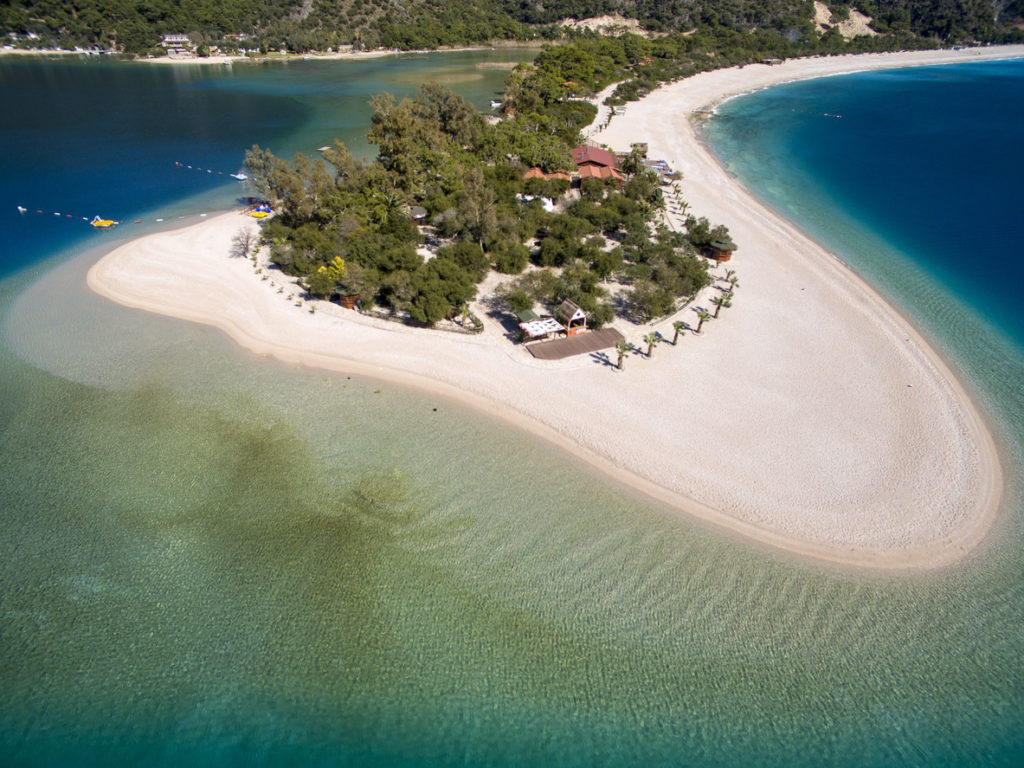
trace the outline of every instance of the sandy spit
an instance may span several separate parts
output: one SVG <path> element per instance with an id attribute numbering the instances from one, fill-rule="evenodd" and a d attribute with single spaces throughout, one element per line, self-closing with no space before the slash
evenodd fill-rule
<path id="1" fill-rule="evenodd" d="M 731 264 L 740 279 L 733 307 L 707 323 L 701 336 L 686 332 L 677 343 L 657 346 L 651 358 L 630 354 L 621 373 L 614 370 L 615 352 L 542 364 L 506 338 L 499 322 L 477 305 L 487 329 L 479 337 L 408 328 L 325 305 L 313 314 L 279 272 L 264 281 L 249 261 L 229 256 L 232 237 L 253 220 L 231 212 L 176 231 L 147 235 L 117 248 L 93 265 L 86 280 L 94 291 L 126 306 L 217 326 L 245 348 L 289 362 L 382 379 L 447 396 L 541 436 L 677 511 L 791 553 L 855 567 L 916 570 L 955 562 L 979 543 L 996 518 L 1002 493 L 1001 465 L 992 437 L 953 373 L 904 319 L 843 265 L 740 188 L 701 146 L 690 122 L 694 115 L 731 96 L 786 81 L 860 70 L 1024 55 L 1024 47 L 797 60 L 707 73 L 660 89 L 615 118 L 598 139 L 620 150 L 639 140 L 684 173 L 683 192 L 692 212 L 729 225 L 739 249 Z M 643 327 L 619 325 L 632 342 L 654 329 L 671 341 L 673 319 L 696 325 L 695 309 L 709 305 L 721 281 L 680 315 Z"/>

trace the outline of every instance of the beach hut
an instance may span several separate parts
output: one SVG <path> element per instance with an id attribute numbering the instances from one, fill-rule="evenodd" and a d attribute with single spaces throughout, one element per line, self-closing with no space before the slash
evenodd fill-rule
<path id="1" fill-rule="evenodd" d="M 720 262 L 726 262 L 730 260 L 737 247 L 731 240 L 725 239 L 716 239 L 710 243 L 711 257 Z"/>
<path id="2" fill-rule="evenodd" d="M 555 313 L 555 317 L 565 328 L 568 336 L 575 336 L 586 332 L 587 314 L 576 304 L 570 300 L 564 300 Z"/>
<path id="3" fill-rule="evenodd" d="M 421 222 L 427 219 L 428 212 L 426 208 L 419 206 L 412 206 L 410 209 L 410 216 L 414 222 Z"/>
<path id="4" fill-rule="evenodd" d="M 518 325 L 520 332 L 520 338 L 525 343 L 536 341 L 541 341 L 557 337 L 565 333 L 565 328 L 556 320 L 550 317 L 541 318 L 531 311 L 517 314 L 521 320 Z"/>
<path id="5" fill-rule="evenodd" d="M 520 323 L 530 322 L 539 319 L 539 315 L 531 309 L 528 309 L 515 313 Z"/>

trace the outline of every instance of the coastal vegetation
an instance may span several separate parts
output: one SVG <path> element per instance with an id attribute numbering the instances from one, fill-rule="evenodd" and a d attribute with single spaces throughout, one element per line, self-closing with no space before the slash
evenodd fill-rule
<path id="1" fill-rule="evenodd" d="M 1021 4 L 1002 0 L 965 0 L 956 4 L 934 0 L 860 0 L 854 5 L 830 2 L 831 24 L 816 26 L 813 3 L 790 0 L 695 0 L 691 2 L 621 2 L 617 0 L 566 0 L 545 4 L 492 0 L 452 3 L 429 0 L 378 3 L 365 0 L 270 0 L 257 4 L 240 0 L 77 0 L 73 4 L 46 0 L 13 0 L 0 6 L 0 31 L 11 45 L 33 48 L 96 48 L 134 55 L 164 55 L 161 39 L 168 34 L 188 35 L 188 48 L 197 53 L 278 52 L 305 53 L 317 51 L 388 49 L 413 50 L 492 43 L 587 39 L 596 35 L 591 29 L 575 29 L 558 23 L 568 17 L 583 19 L 613 12 L 637 21 L 654 48 L 649 66 L 637 79 L 636 89 L 686 73 L 684 65 L 697 69 L 738 64 L 753 55 L 781 57 L 845 51 L 889 50 L 958 43 L 1018 42 L 1024 39 Z M 853 10 L 867 15 L 874 35 L 861 35 L 846 41 L 837 26 Z"/>
<path id="2" fill-rule="evenodd" d="M 246 163 L 252 183 L 274 204 L 278 214 L 262 226 L 272 262 L 286 273 L 302 278 L 312 296 L 359 295 L 363 310 L 382 304 L 397 316 L 428 327 L 456 314 L 477 295 L 477 287 L 492 270 L 515 277 L 503 291 L 512 309 L 528 309 L 539 303 L 551 311 L 567 298 L 586 311 L 595 329 L 614 319 L 613 290 L 620 311 L 642 321 L 674 312 L 679 302 L 710 283 L 706 264 L 689 237 L 666 228 L 660 215 L 665 205 L 660 180 L 637 155 L 624 159 L 622 178 L 587 179 L 571 191 L 567 173 L 527 178 L 529 168 L 569 169 L 573 164 L 569 149 L 580 141 L 580 129 L 592 119 L 596 109 L 586 101 L 567 104 L 564 89 L 545 90 L 536 83 L 552 77 L 562 83 L 567 75 L 543 56 L 537 68 L 514 72 L 509 85 L 520 108 L 496 123 L 488 122 L 462 97 L 436 84 L 423 85 L 415 97 L 398 102 L 387 93 L 374 97 L 369 139 L 379 150 L 373 162 L 356 158 L 339 142 L 315 159 L 299 154 L 290 163 L 257 146 L 248 151 Z"/>
<path id="3" fill-rule="evenodd" d="M 716 68 L 809 55 L 934 47 L 945 41 L 1010 40 L 1022 35 L 998 13 L 986 14 L 986 0 L 973 0 L 956 11 L 918 0 L 879 0 L 857 4 L 856 11 L 870 15 L 874 33 L 846 37 L 837 25 L 854 7 L 838 5 L 817 8 L 788 0 L 756 0 L 735 5 L 712 0 L 685 5 L 638 2 L 628 12 L 641 22 L 642 31 L 608 36 L 555 24 L 565 16 L 627 11 L 613 4 L 569 0 L 542 7 L 495 1 L 467 9 L 427 0 L 396 6 L 352 0 L 296 4 L 291 0 L 274 0 L 258 9 L 246 4 L 156 0 L 143 9 L 130 0 L 101 4 L 82 0 L 73 8 L 47 0 L 17 0 L 0 10 L 0 21 L 10 40 L 26 45 L 97 45 L 134 54 L 161 55 L 160 34 L 176 31 L 199 56 L 214 51 L 306 51 L 342 48 L 431 48 L 495 40 L 564 39 L 561 44 L 544 46 L 531 65 L 517 65 L 508 76 L 499 119 L 489 122 L 465 99 L 437 85 L 424 85 L 412 100 L 376 95 L 368 139 L 379 149 L 374 160 L 356 158 L 339 142 L 316 157 L 297 155 L 289 161 L 254 146 L 245 159 L 254 186 L 275 205 L 277 215 L 265 223 L 261 234 L 278 269 L 301 278 L 310 297 L 356 296 L 364 311 L 380 305 L 400 319 L 429 326 L 462 313 L 492 270 L 511 277 L 499 290 L 512 309 L 555 308 L 568 298 L 588 314 L 591 327 L 599 328 L 620 315 L 642 324 L 671 314 L 711 281 L 702 255 L 730 239 L 726 227 L 688 215 L 684 233 L 670 229 L 663 214 L 666 191 L 685 213 L 679 185 L 647 168 L 640 150 L 622 158 L 615 177 L 582 179 L 570 189 L 571 149 L 582 142 L 581 130 L 595 119 L 594 94 L 616 84 L 606 103 L 613 107 L 645 95 L 660 84 Z M 732 286 L 717 298 L 715 316 L 729 303 Z M 252 243 L 235 243 L 238 253 L 250 255 Z"/>

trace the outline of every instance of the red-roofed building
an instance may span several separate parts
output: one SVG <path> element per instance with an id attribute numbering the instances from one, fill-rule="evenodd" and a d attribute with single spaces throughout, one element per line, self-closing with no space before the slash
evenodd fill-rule
<path id="1" fill-rule="evenodd" d="M 616 168 L 616 160 L 614 155 L 611 151 L 587 144 L 573 148 L 571 152 L 573 159 L 579 167 L 584 164 L 591 164 Z"/>
<path id="2" fill-rule="evenodd" d="M 567 181 L 571 180 L 570 175 L 564 171 L 556 171 L 549 173 L 544 172 L 540 167 L 532 167 L 524 173 L 523 178 L 526 180 L 534 178 L 539 178 L 547 180 L 560 179 Z"/>
<path id="3" fill-rule="evenodd" d="M 577 165 L 577 172 L 581 180 L 588 178 L 606 179 L 613 178 L 620 182 L 624 179 L 616 166 L 616 157 L 611 151 L 590 145 L 582 145 L 571 150 L 572 156 Z"/>
<path id="4" fill-rule="evenodd" d="M 613 178 L 619 181 L 623 180 L 622 174 L 617 170 L 606 166 L 584 165 L 579 167 L 578 172 L 579 178 L 582 180 L 589 178 L 594 178 L 602 180 Z"/>

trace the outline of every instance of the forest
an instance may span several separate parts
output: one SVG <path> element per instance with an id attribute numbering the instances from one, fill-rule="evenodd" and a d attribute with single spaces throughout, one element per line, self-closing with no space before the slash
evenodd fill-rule
<path id="1" fill-rule="evenodd" d="M 518 108 L 499 122 L 488 122 L 464 98 L 438 85 L 423 85 L 415 97 L 398 102 L 387 93 L 374 97 L 369 140 L 378 147 L 373 161 L 358 160 L 339 142 L 316 158 L 299 155 L 288 161 L 256 146 L 248 152 L 246 164 L 253 183 L 275 205 L 276 215 L 264 224 L 262 236 L 274 264 L 288 274 L 300 276 L 315 298 L 359 293 L 364 311 L 377 303 L 414 323 L 430 326 L 458 312 L 476 297 L 477 285 L 493 270 L 510 276 L 506 297 L 511 308 L 527 308 L 539 303 L 551 310 L 568 297 L 589 313 L 592 328 L 612 321 L 617 311 L 642 321 L 674 312 L 678 303 L 709 283 L 706 262 L 698 256 L 708 241 L 729 233 L 702 220 L 691 222 L 696 239 L 667 229 L 659 216 L 665 204 L 662 180 L 645 165 L 638 150 L 621 161 L 622 179 L 585 179 L 571 192 L 569 178 L 524 178 L 528 169 L 540 166 L 554 171 L 575 169 L 569 150 L 580 141 L 580 129 L 592 121 L 597 111 L 589 102 L 567 100 L 567 76 L 595 59 L 590 77 L 608 77 L 615 71 L 611 64 L 582 50 L 573 56 L 554 48 L 540 56 L 535 66 L 519 66 L 510 79 L 509 101 L 517 99 Z M 615 306 L 608 285 L 613 282 L 620 288 Z M 428 259 L 417 249 L 429 238 Z M 413 219 L 413 209 L 422 209 L 419 226 Z"/>
<path id="2" fill-rule="evenodd" d="M 472 3 L 451 3 L 432 0 L 199 0 L 10 0 L 0 5 L 0 29 L 9 44 L 24 47 L 97 47 L 133 55 L 164 55 L 160 42 L 164 34 L 188 34 L 200 51 L 215 45 L 222 50 L 232 50 L 242 35 L 248 50 L 302 53 L 351 46 L 357 49 L 391 48 L 409 50 L 480 44 L 496 41 L 526 41 L 564 39 L 577 35 L 555 24 L 566 17 L 589 18 L 606 12 L 637 19 L 648 32 L 678 37 L 695 33 L 734 46 L 742 37 L 755 38 L 757 48 L 796 46 L 802 51 L 831 52 L 837 42 L 814 30 L 812 3 L 807 0 L 559 0 L 541 3 L 537 0 L 476 0 Z M 834 18 L 844 18 L 853 7 L 873 18 L 872 27 L 893 47 L 963 43 L 1000 43 L 1024 41 L 1024 0 L 859 0 L 856 5 L 828 2 Z"/>

